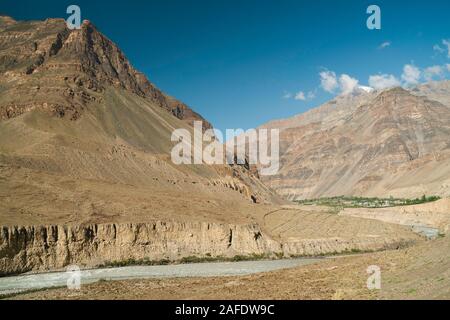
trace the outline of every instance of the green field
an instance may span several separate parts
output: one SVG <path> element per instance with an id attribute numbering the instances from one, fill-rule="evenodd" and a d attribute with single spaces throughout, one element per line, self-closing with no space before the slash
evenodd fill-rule
<path id="1" fill-rule="evenodd" d="M 435 196 L 427 196 L 425 195 L 420 198 L 413 199 L 389 198 L 380 198 L 358 197 L 341 196 L 333 197 L 328 197 L 316 199 L 298 200 L 294 202 L 304 205 L 315 205 L 335 207 L 350 208 L 380 208 L 401 206 L 414 205 L 437 201 L 442 198 Z"/>

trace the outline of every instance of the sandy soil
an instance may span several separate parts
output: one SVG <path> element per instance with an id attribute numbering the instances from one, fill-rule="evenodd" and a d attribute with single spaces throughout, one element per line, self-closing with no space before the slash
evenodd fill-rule
<path id="1" fill-rule="evenodd" d="M 331 238 L 335 237 L 344 238 L 373 237 L 396 238 L 410 237 L 411 233 L 408 227 L 401 226 L 394 224 L 356 217 L 341 216 L 333 212 L 332 208 L 299 206 L 290 206 L 266 213 L 263 218 L 264 225 L 266 229 L 273 237 L 285 240 L 294 239 L 308 239 Z"/>

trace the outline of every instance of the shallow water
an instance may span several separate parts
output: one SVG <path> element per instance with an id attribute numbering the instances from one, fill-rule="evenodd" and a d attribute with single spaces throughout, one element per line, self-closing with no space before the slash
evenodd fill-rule
<path id="1" fill-rule="evenodd" d="M 81 285 L 96 282 L 100 280 L 124 280 L 135 279 L 158 278 L 195 277 L 204 277 L 227 276 L 246 275 L 294 267 L 311 264 L 320 261 L 320 258 L 301 258 L 295 259 L 248 261 L 187 264 L 154 266 L 137 266 L 84 270 L 77 272 L 61 272 L 43 273 L 0 278 L 0 295 L 15 293 L 26 291 L 55 287 L 67 286 L 68 282 L 76 276 L 80 279 Z"/>
<path id="2" fill-rule="evenodd" d="M 439 229 L 431 227 L 419 225 L 415 225 L 411 227 L 413 231 L 422 235 L 428 238 L 429 239 L 436 239 L 439 235 Z"/>

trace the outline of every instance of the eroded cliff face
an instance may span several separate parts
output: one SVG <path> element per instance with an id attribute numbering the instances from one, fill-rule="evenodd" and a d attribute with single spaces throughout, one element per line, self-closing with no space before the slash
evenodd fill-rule
<path id="1" fill-rule="evenodd" d="M 144 224 L 111 224 L 76 226 L 4 227 L 0 231 L 0 274 L 20 273 L 34 270 L 39 271 L 57 269 L 72 264 L 88 267 L 94 267 L 107 262 L 147 258 L 151 260 L 159 260 L 163 259 L 174 260 L 189 256 L 200 256 L 208 254 L 212 256 L 232 256 L 238 254 L 260 254 L 279 251 L 279 245 L 262 234 L 259 228 L 255 225 L 248 225 L 236 226 L 223 224 L 197 223 L 156 222 Z"/>
<path id="2" fill-rule="evenodd" d="M 237 225 L 206 223 L 155 222 L 143 224 L 97 224 L 81 226 L 55 226 L 5 227 L 0 228 L 0 272 L 2 276 L 33 271 L 45 271 L 59 269 L 75 263 L 81 267 L 95 267 L 108 262 L 125 261 L 129 259 L 141 260 L 146 259 L 154 261 L 165 259 L 175 261 L 188 256 L 231 257 L 237 255 L 247 255 L 258 254 L 284 256 L 302 255 L 301 256 L 348 252 L 354 250 L 380 250 L 405 246 L 415 241 L 410 239 L 391 240 L 387 241 L 380 238 L 347 240 L 338 238 L 329 239 L 300 239 L 285 241 L 276 241 L 263 232 L 257 224 Z"/>

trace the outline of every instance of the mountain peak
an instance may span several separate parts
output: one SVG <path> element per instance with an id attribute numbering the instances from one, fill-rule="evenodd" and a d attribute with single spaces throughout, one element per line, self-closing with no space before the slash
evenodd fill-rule
<path id="1" fill-rule="evenodd" d="M 92 22 L 89 20 L 85 19 L 84 21 L 83 19 L 82 26 L 93 26 Z"/>
<path id="2" fill-rule="evenodd" d="M 403 95 L 405 94 L 409 94 L 408 90 L 405 89 L 405 88 L 398 86 L 399 87 L 395 87 L 387 89 L 380 94 L 386 95 L 390 95 L 394 94 L 398 95 L 399 94 Z"/>
<path id="3" fill-rule="evenodd" d="M 24 105 L 0 106 L 0 119 L 10 118 L 36 108 L 42 109 L 44 105 L 52 105 L 59 115 L 71 113 L 71 118 L 78 119 L 86 105 L 96 99 L 96 94 L 103 92 L 109 87 L 113 87 L 133 93 L 168 111 L 178 118 L 189 122 L 193 120 L 200 120 L 205 123 L 205 127 L 210 128 L 210 124 L 183 103 L 167 96 L 152 84 L 145 75 L 135 69 L 118 46 L 101 33 L 90 20 L 84 20 L 80 29 L 70 30 L 63 19 L 47 19 L 44 21 L 16 22 L 21 25 L 20 31 L 14 30 L 14 37 L 6 37 L 10 31 L 5 30 L 5 41 L 0 40 L 0 61 L 4 62 L 0 67 L 0 74 L 6 82 L 12 96 L 16 95 L 29 96 L 30 92 L 19 92 L 29 83 L 33 85 L 39 84 L 40 89 L 34 98 L 30 97 Z M 51 96 L 65 96 L 64 101 L 48 101 Z M 47 85 L 54 91 L 52 95 L 43 94 Z M 5 18 L 1 21 L 11 21 Z M 73 101 L 77 97 L 81 99 Z"/>
<path id="4" fill-rule="evenodd" d="M 370 93 L 374 91 L 375 89 L 371 87 L 367 86 L 358 86 L 357 90 L 358 88 L 358 90 L 366 93 Z"/>
<path id="5" fill-rule="evenodd" d="M 448 188 L 443 188 L 441 183 L 449 178 L 450 172 L 442 170 L 450 164 L 450 144 L 447 139 L 450 134 L 450 81 L 420 86 L 418 89 L 407 90 L 401 87 L 397 87 L 360 95 L 342 95 L 323 105 L 298 116 L 266 125 L 270 127 L 284 128 L 280 133 L 280 170 L 278 174 L 270 177 L 263 177 L 264 181 L 283 195 L 291 199 L 307 199 L 345 195 L 364 195 L 377 196 L 389 194 L 407 198 L 419 196 L 422 191 L 416 188 L 418 181 L 434 194 L 449 195 Z"/>

